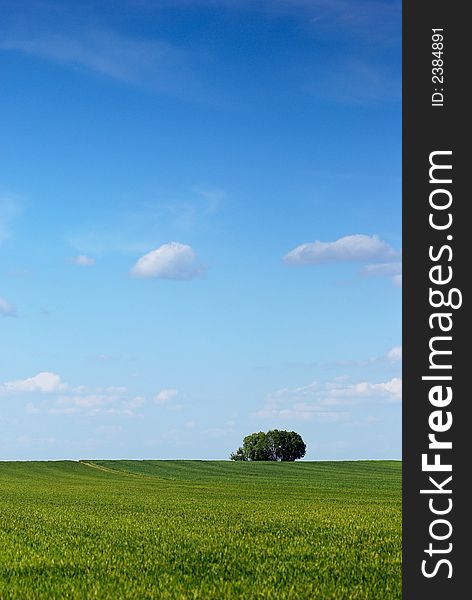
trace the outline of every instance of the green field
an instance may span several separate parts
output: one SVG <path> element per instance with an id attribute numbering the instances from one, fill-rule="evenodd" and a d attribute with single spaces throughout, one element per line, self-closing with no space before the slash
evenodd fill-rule
<path id="1" fill-rule="evenodd" d="M 401 463 L 390 461 L 262 463 L 218 461 L 67 461 L 59 462 L 0 462 L 0 599 L 100 599 L 263 599 L 353 599 L 392 600 L 401 598 Z"/>

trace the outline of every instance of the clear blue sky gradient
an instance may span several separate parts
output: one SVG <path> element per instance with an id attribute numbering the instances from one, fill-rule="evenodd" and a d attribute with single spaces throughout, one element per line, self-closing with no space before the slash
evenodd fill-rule
<path id="1" fill-rule="evenodd" d="M 399 254 L 401 249 L 401 3 L 378 0 L 143 1 L 1 1 L 0 43 L 2 91 L 0 98 L 0 459 L 119 458 L 227 458 L 247 433 L 275 427 L 299 431 L 308 445 L 307 459 L 401 458 L 401 403 L 398 386 L 401 375 L 401 291 L 391 265 L 368 277 L 366 266 L 383 260 L 332 260 L 314 264 L 286 264 L 283 256 L 303 243 L 330 242 L 353 235 L 377 236 Z M 141 256 L 173 241 L 192 247 L 200 271 L 186 278 L 134 277 L 129 272 Z M 33 377 L 46 372 L 50 386 Z"/>

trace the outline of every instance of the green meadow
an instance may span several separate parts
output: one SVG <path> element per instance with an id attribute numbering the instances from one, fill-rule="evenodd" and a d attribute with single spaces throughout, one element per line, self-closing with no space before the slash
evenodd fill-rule
<path id="1" fill-rule="evenodd" d="M 269 463 L 214 461 L 120 461 L 2 462 L 0 466 L 0 599 L 187 599 L 265 599 L 276 600 L 351 599 L 392 600 L 401 598 L 401 462 L 389 461 Z"/>

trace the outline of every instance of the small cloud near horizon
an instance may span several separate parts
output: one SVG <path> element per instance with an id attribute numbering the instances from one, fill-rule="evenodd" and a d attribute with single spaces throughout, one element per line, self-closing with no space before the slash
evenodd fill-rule
<path id="1" fill-rule="evenodd" d="M 377 383 L 366 381 L 355 383 L 346 382 L 343 377 L 321 383 L 316 381 L 297 388 L 284 388 L 268 396 L 263 408 L 251 414 L 252 418 L 269 419 L 279 419 L 301 421 L 307 421 L 336 422 L 349 420 L 351 416 L 350 408 L 368 402 L 392 403 L 401 402 L 402 386 L 402 378 L 395 377 L 387 381 Z"/>

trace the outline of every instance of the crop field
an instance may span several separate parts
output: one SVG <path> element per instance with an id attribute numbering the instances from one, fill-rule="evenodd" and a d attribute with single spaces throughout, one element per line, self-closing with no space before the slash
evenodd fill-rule
<path id="1" fill-rule="evenodd" d="M 220 600 L 233 599 L 308 600 L 351 599 L 392 600 L 401 598 L 401 463 L 390 461 L 266 463 L 215 461 L 65 461 L 57 462 L 0 462 L 0 599 L 12 599 L 185 599 Z"/>

